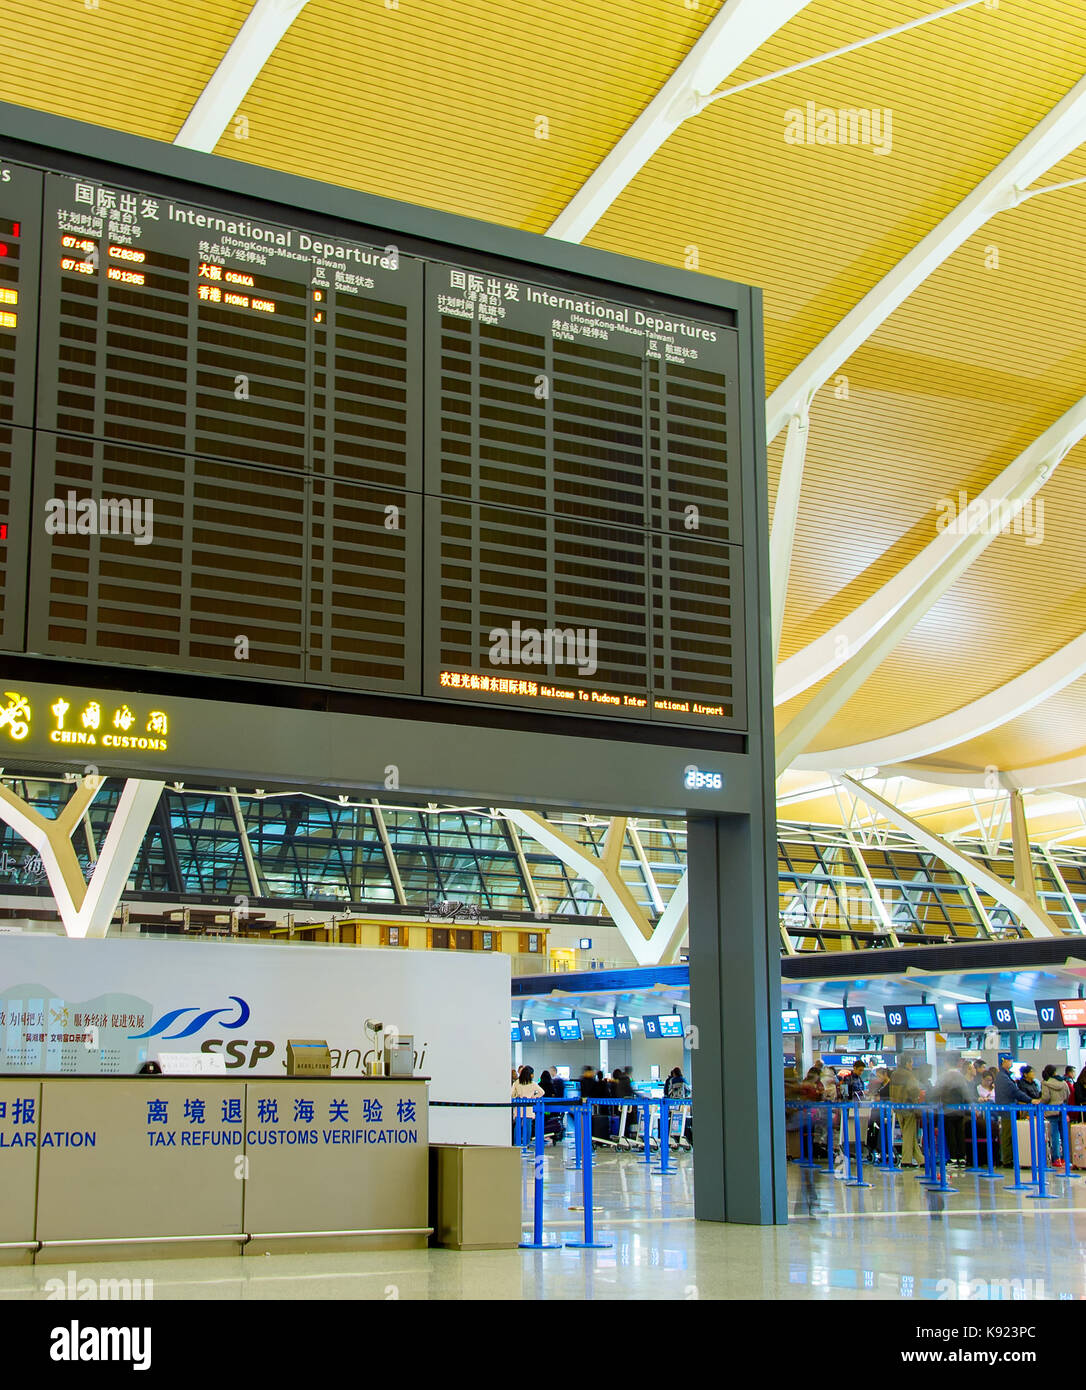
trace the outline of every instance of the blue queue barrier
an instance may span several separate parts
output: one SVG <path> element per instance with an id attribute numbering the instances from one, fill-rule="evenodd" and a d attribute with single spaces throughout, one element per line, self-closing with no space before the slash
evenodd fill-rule
<path id="1" fill-rule="evenodd" d="M 948 1184 L 946 1175 L 947 1157 L 946 1112 L 956 1113 L 961 1107 L 947 1107 L 943 1109 L 929 1105 L 929 1129 L 932 1139 L 932 1164 L 934 1171 L 933 1180 L 925 1184 L 930 1191 L 936 1192 L 954 1193 L 959 1191 Z"/>
<path id="2" fill-rule="evenodd" d="M 1086 1107 L 982 1103 L 947 1106 L 893 1102 L 839 1102 L 809 1101 L 786 1101 L 786 1111 L 799 1113 L 800 1152 L 796 1166 L 835 1172 L 835 1157 L 845 1160 L 839 1175 L 851 1186 L 870 1186 L 863 1181 L 864 1143 L 861 1131 L 861 1108 L 870 1109 L 869 1120 L 879 1122 L 878 1158 L 867 1162 L 884 1171 L 900 1171 L 893 1158 L 894 1119 L 903 1112 L 916 1112 L 921 1133 L 924 1163 L 917 1180 L 932 1191 L 955 1193 L 946 1176 L 949 1161 L 946 1116 L 969 1115 L 969 1132 L 962 1134 L 962 1151 L 972 1146 L 973 1164 L 961 1170 L 979 1177 L 1002 1181 L 1004 1174 L 995 1172 L 995 1145 L 1001 1141 L 1002 1123 L 1008 1122 L 1014 1183 L 1005 1185 L 1005 1190 L 1029 1192 L 1034 1199 L 1050 1200 L 1060 1195 L 1048 1189 L 1054 1179 L 1074 1180 L 1086 1175 L 1073 1170 L 1071 1159 L 1071 1122 L 1086 1122 Z M 1045 1134 L 1058 1125 L 1061 1133 L 1064 1169 L 1051 1168 Z M 1020 1114 L 1028 1119 L 1030 1179 L 1024 1179 L 1017 1124 Z M 825 1123 L 827 1152 L 825 1166 L 814 1158 L 815 1127 Z M 983 1117 L 987 1165 L 979 1164 L 979 1125 Z"/>
<path id="3" fill-rule="evenodd" d="M 670 1146 L 670 1101 L 665 1097 L 659 1102 L 660 1106 L 658 1114 L 660 1166 L 652 1169 L 653 1173 L 663 1175 L 669 1175 L 675 1171 L 669 1164 Z"/>
<path id="4" fill-rule="evenodd" d="M 611 1243 L 596 1240 L 594 1230 L 591 1124 L 593 1100 L 582 1101 L 581 1114 L 577 1117 L 581 1124 L 583 1164 L 582 1177 L 582 1192 L 584 1208 L 583 1237 L 581 1241 L 565 1241 L 566 1248 L 591 1249 L 600 1249 L 611 1248 Z"/>
<path id="5" fill-rule="evenodd" d="M 854 1102 L 854 1145 L 856 1170 L 855 1177 L 847 1184 L 853 1187 L 868 1188 L 873 1184 L 863 1181 L 862 1160 L 862 1154 L 860 1108 L 859 1102 Z"/>
<path id="6" fill-rule="evenodd" d="M 1009 1115 L 1014 1181 L 1013 1185 L 1004 1185 L 1004 1191 L 1026 1191 L 1034 1185 L 1032 1181 L 1028 1183 L 1023 1183 L 1021 1178 L 1020 1157 L 1017 1127 L 1017 1118 L 1019 1107 L 993 1106 L 993 1110 Z M 1032 1117 L 1030 1117 L 1031 1158 L 1036 1159 L 1032 1153 L 1034 1133 L 1032 1123 Z"/>
<path id="7" fill-rule="evenodd" d="M 543 1234 L 543 1186 L 545 1162 L 544 1157 L 544 1103 L 537 1100 L 534 1104 L 535 1155 L 533 1189 L 533 1236 L 530 1242 L 521 1242 L 519 1248 L 538 1250 L 558 1249 L 562 1248 L 561 1242 L 545 1242 Z"/>
<path id="8" fill-rule="evenodd" d="M 1045 1105 L 1039 1104 L 1031 1108 L 1029 1117 L 1031 1126 L 1031 1147 L 1035 1162 L 1034 1171 L 1036 1175 L 1038 1191 L 1030 1195 L 1035 1200 L 1058 1199 L 1059 1193 L 1046 1191 L 1047 1174 L 1049 1170 L 1045 1139 Z"/>
<path id="9" fill-rule="evenodd" d="M 1086 1112 L 1082 1107 L 1062 1106 L 1059 1110 L 1063 1144 L 1064 1176 L 1069 1180 L 1081 1178 L 1086 1174 L 1074 1171 L 1072 1167 L 1070 1125 L 1070 1116 L 1073 1111 L 1077 1115 L 1079 1124 L 1086 1119 Z"/>

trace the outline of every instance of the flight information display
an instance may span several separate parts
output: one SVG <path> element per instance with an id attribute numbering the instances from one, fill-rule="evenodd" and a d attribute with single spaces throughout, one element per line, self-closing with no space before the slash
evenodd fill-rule
<path id="1" fill-rule="evenodd" d="M 223 206 L 225 196 L 148 188 L 1 161 L 0 166 L 0 479 L 6 523 L 0 649 L 551 712 L 740 730 L 746 729 L 738 412 L 738 336 L 723 309 L 694 318 L 648 296 L 502 262 L 492 273 L 465 257 L 409 254 L 396 245 L 305 226 L 296 211 L 271 221 Z"/>

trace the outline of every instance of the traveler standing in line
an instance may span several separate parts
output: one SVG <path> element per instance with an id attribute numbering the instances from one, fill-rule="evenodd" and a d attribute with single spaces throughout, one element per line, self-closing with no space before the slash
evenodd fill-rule
<path id="1" fill-rule="evenodd" d="M 1074 1083 L 1072 1094 L 1075 1107 L 1086 1106 L 1086 1066 L 1079 1073 Z M 1083 1116 L 1076 1117 L 1081 1120 Z"/>
<path id="2" fill-rule="evenodd" d="M 553 1092 L 556 1099 L 560 1099 L 564 1098 L 565 1092 L 565 1080 L 560 1075 L 556 1064 L 551 1067 L 551 1076 Z"/>
<path id="3" fill-rule="evenodd" d="M 846 1075 L 844 1083 L 845 1092 L 844 1099 L 851 1103 L 863 1100 L 866 1094 L 863 1077 L 865 1069 L 865 1065 L 861 1059 L 857 1059 L 852 1068 Z M 856 1125 L 851 1115 L 842 1113 L 842 1125 Z M 850 1137 L 853 1132 L 850 1128 Z"/>
<path id="4" fill-rule="evenodd" d="M 545 1094 L 543 1090 L 534 1080 L 534 1068 L 526 1065 L 521 1067 L 516 1079 L 511 1088 L 511 1099 L 533 1100 L 543 1098 Z"/>
<path id="5" fill-rule="evenodd" d="M 866 1140 L 869 1162 L 876 1162 L 879 1157 L 881 1142 L 881 1125 L 885 1119 L 885 1113 L 872 1108 L 867 1129 Z M 890 1074 L 885 1066 L 879 1066 L 876 1070 L 875 1075 L 869 1085 L 871 1099 L 878 1103 L 889 1101 Z"/>
<path id="6" fill-rule="evenodd" d="M 543 1092 L 544 1098 L 550 1099 L 554 1098 L 555 1093 L 551 1074 L 547 1069 L 540 1074 L 539 1085 Z"/>
<path id="7" fill-rule="evenodd" d="M 823 1099 L 823 1089 L 818 1068 L 812 1066 L 807 1072 L 801 1087 L 801 1099 L 808 1101 L 814 1101 Z"/>
<path id="8" fill-rule="evenodd" d="M 1041 1099 L 1041 1088 L 1035 1077 L 1033 1066 L 1029 1064 L 1022 1069 L 1019 1079 L 1019 1086 L 1034 1100 Z"/>
<path id="9" fill-rule="evenodd" d="M 983 1102 L 993 1102 L 995 1098 L 995 1068 L 989 1068 L 981 1073 L 978 1083 L 978 1097 Z"/>
<path id="10" fill-rule="evenodd" d="M 1010 1070 L 1013 1060 L 1010 1053 L 1000 1053 L 999 1058 L 999 1067 L 995 1077 L 995 1103 L 1000 1106 L 1011 1106 L 1017 1103 L 1031 1104 L 1033 1099 L 1014 1079 Z M 1007 1167 L 1013 1163 L 1012 1126 L 1017 1117 L 1013 1114 L 1004 1112 L 999 1115 L 1001 1165 Z"/>
<path id="11" fill-rule="evenodd" d="M 613 1073 L 613 1080 L 614 1092 L 616 1098 L 630 1103 L 624 1114 L 622 1110 L 619 1111 L 621 1124 L 619 1138 L 627 1139 L 636 1111 L 635 1103 L 636 1097 L 629 1075 L 620 1068 L 616 1068 Z"/>
<path id="12" fill-rule="evenodd" d="M 1074 1070 L 1072 1066 L 1067 1066 L 1064 1070 L 1062 1079 L 1068 1087 L 1069 1095 L 1069 1104 L 1073 1104 L 1075 1080 Z"/>
<path id="13" fill-rule="evenodd" d="M 957 1166 L 963 1166 L 966 1162 L 964 1138 L 965 1112 L 951 1107 L 969 1106 L 976 1099 L 975 1090 L 969 1078 L 973 1065 L 956 1057 L 947 1057 L 953 1064 L 943 1077 L 937 1090 L 937 1099 L 942 1107 L 949 1161 Z"/>
<path id="14" fill-rule="evenodd" d="M 1043 1106 L 1064 1106 L 1068 1103 L 1069 1090 L 1065 1081 L 1057 1075 L 1057 1068 L 1053 1063 L 1045 1066 L 1042 1072 L 1041 1091 L 1041 1102 Z M 1049 1115 L 1049 1121 L 1052 1168 L 1062 1172 L 1065 1168 L 1062 1139 L 1062 1114 Z"/>
<path id="15" fill-rule="evenodd" d="M 511 1088 L 511 1098 L 514 1102 L 518 1101 L 527 1103 L 543 1098 L 544 1093 L 541 1087 L 533 1081 L 534 1072 L 532 1067 L 525 1065 L 520 1070 Z M 516 1140 L 516 1120 L 523 1116 L 531 1128 L 528 1133 L 534 1131 L 534 1112 L 526 1105 L 512 1107 L 514 1143 Z"/>
<path id="16" fill-rule="evenodd" d="M 840 1100 L 838 1078 L 832 1067 L 822 1067 L 820 1074 L 823 1098 L 832 1105 Z M 835 1143 L 835 1139 L 837 1123 L 837 1112 L 831 1108 L 827 1108 L 827 1129 L 831 1148 Z"/>
<path id="17" fill-rule="evenodd" d="M 898 1104 L 913 1106 L 917 1104 L 920 1093 L 920 1084 L 915 1072 L 912 1056 L 905 1053 L 891 1077 L 890 1088 L 890 1100 Z M 902 1138 L 901 1147 L 901 1168 L 915 1168 L 919 1166 L 921 1151 L 917 1139 L 917 1111 L 908 1109 L 898 1115 Z"/>

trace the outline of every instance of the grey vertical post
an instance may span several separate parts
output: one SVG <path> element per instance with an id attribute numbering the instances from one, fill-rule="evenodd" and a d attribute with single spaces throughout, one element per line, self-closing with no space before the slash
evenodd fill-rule
<path id="1" fill-rule="evenodd" d="M 776 921 L 775 903 L 770 899 L 763 825 L 749 816 L 695 814 L 688 820 L 689 910 L 689 956 L 692 1023 L 697 1030 L 691 1061 L 696 1141 L 694 1163 L 695 1215 L 698 1219 L 749 1224 L 784 1223 L 787 1213 L 783 1100 L 783 1055 L 780 1031 L 780 962 L 776 931 L 769 932 L 770 911 Z"/>
<path id="2" fill-rule="evenodd" d="M 696 1142 L 694 1164 L 696 1218 L 744 1224 L 774 1224 L 787 1219 L 786 1143 L 784 1130 L 783 1055 L 780 1028 L 781 991 L 778 878 L 775 809 L 772 622 L 770 605 L 761 293 L 752 288 L 748 316 L 753 352 L 740 369 L 740 433 L 747 449 L 742 500 L 746 669 L 752 790 L 749 815 L 691 811 L 688 816 L 690 1018 L 697 1031 L 691 1064 Z"/>

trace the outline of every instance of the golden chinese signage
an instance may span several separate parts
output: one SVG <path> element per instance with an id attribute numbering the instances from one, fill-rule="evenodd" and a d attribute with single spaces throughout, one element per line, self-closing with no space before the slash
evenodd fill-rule
<path id="1" fill-rule="evenodd" d="M 41 736 L 46 733 L 50 742 L 57 745 L 101 748 L 107 750 L 167 751 L 170 730 L 168 714 L 164 710 L 141 707 L 133 708 L 112 696 L 73 702 L 63 693 L 34 700 L 14 690 L 3 693 L 6 705 L 0 708 L 0 729 L 11 741 L 22 742 L 33 732 Z"/>

